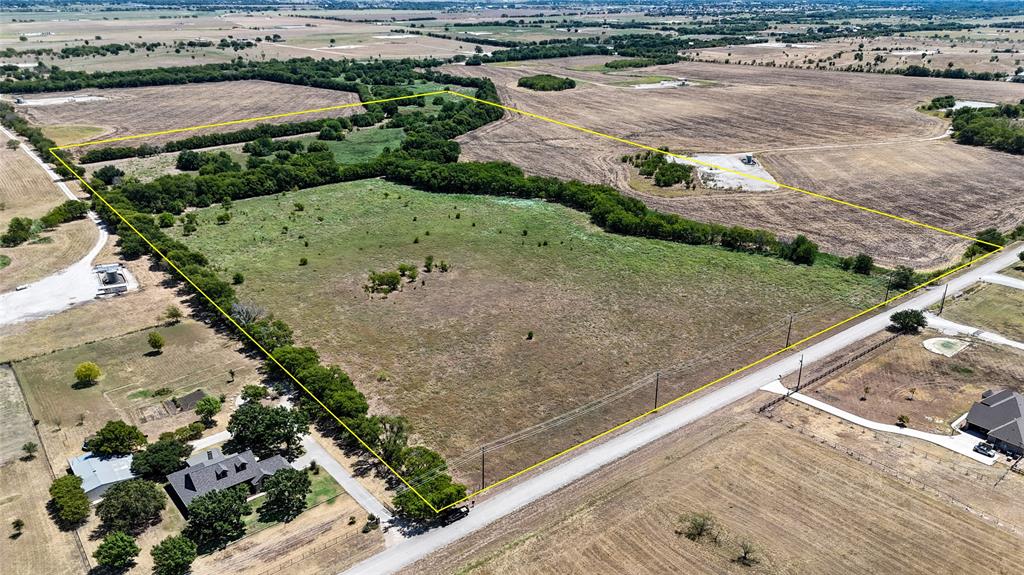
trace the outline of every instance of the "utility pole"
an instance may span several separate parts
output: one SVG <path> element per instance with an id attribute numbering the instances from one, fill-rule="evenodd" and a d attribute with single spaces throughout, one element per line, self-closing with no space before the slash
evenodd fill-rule
<path id="1" fill-rule="evenodd" d="M 802 354 L 800 357 L 800 361 L 798 373 L 798 379 L 795 390 L 799 391 L 801 383 L 802 377 L 802 369 L 804 361 L 804 357 Z"/>
<path id="2" fill-rule="evenodd" d="M 658 405 L 660 381 L 660 372 L 656 372 L 656 380 L 654 400 L 654 410 L 658 410 Z"/>
<path id="3" fill-rule="evenodd" d="M 890 290 L 891 288 L 892 272 L 889 272 L 891 273 L 887 276 L 887 280 L 886 293 L 883 302 L 884 302 L 888 301 L 889 297 Z"/>
<path id="4" fill-rule="evenodd" d="M 485 449 L 482 445 L 480 449 L 481 459 L 481 478 L 480 489 L 482 490 L 485 486 Z"/>
<path id="5" fill-rule="evenodd" d="M 946 284 L 944 288 L 943 295 L 940 303 L 940 307 L 938 311 L 938 315 L 942 316 L 941 315 L 944 308 L 944 304 L 948 290 L 948 284 Z"/>
<path id="6" fill-rule="evenodd" d="M 787 332 L 786 343 L 785 347 L 788 348 L 790 344 L 790 341 L 793 323 L 794 318 L 794 314 L 791 313 L 789 319 L 789 324 Z"/>

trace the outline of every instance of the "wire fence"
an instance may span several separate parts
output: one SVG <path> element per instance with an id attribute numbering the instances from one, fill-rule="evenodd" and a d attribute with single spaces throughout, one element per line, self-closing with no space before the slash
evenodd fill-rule
<path id="1" fill-rule="evenodd" d="M 863 307 L 864 301 L 878 301 L 885 285 L 872 285 L 851 293 L 841 300 L 833 299 L 810 306 L 767 324 L 758 330 L 746 333 L 729 342 L 639 377 L 607 393 L 560 414 L 447 459 L 446 467 L 438 467 L 407 479 L 412 486 L 420 486 L 444 471 L 474 489 L 482 488 L 539 461 L 570 448 L 604 431 L 642 414 L 751 362 L 820 330 L 824 325 L 821 318 L 842 306 Z"/>

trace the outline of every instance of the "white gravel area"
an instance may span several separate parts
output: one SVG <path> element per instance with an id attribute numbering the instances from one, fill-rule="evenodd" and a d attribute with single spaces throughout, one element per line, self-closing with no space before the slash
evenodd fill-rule
<path id="1" fill-rule="evenodd" d="M 752 165 L 745 164 L 741 161 L 747 154 L 696 154 L 691 157 L 704 163 L 696 163 L 670 157 L 671 161 L 693 165 L 697 168 L 702 183 L 705 187 L 713 189 L 751 191 L 772 191 L 780 188 L 769 172 L 758 162 Z"/>

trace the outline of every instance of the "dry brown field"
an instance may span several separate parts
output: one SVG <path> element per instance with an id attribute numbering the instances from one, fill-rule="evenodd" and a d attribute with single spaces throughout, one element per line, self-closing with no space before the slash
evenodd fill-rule
<path id="1" fill-rule="evenodd" d="M 399 28 L 399 24 L 386 22 L 392 15 L 365 13 L 349 13 L 341 17 L 368 21 L 346 22 L 280 14 L 204 13 L 195 18 L 160 18 L 158 12 L 120 13 L 120 20 L 99 18 L 77 19 L 70 15 L 60 18 L 40 18 L 33 22 L 5 23 L 5 30 L 0 36 L 0 47 L 13 47 L 20 50 L 49 48 L 57 51 L 69 45 L 80 47 L 86 40 L 95 45 L 115 43 L 158 42 L 169 44 L 180 41 L 200 40 L 213 41 L 214 47 L 175 50 L 174 46 L 164 46 L 149 52 L 139 49 L 134 54 L 126 51 L 116 55 L 79 57 L 62 59 L 49 55 L 4 59 L 16 63 L 41 61 L 46 64 L 77 71 L 123 70 L 229 62 L 238 57 L 254 60 L 300 58 L 358 58 L 450 57 L 458 54 L 471 55 L 475 44 L 416 35 L 397 34 L 389 31 Z M 216 44 L 222 39 L 254 40 L 275 34 L 284 38 L 281 42 L 260 42 L 255 47 L 239 50 L 217 48 Z M 413 12 L 401 11 L 399 18 L 415 17 Z M 18 42 L 19 34 L 41 34 L 28 36 L 25 42 Z M 379 26 L 374 19 L 385 21 Z"/>
<path id="2" fill-rule="evenodd" d="M 14 150 L 8 149 L 6 145 L 10 140 L 5 134 L 0 133 L 0 165 L 4 166 L 3 175 L 0 179 L 0 229 L 6 231 L 9 221 L 15 217 L 39 218 L 52 208 L 66 200 L 65 196 L 50 179 L 42 168 L 21 148 Z"/>
<path id="3" fill-rule="evenodd" d="M 38 239 L 15 247 L 0 248 L 0 254 L 10 258 L 11 262 L 0 270 L 0 293 L 10 291 L 18 286 L 38 280 L 64 268 L 85 256 L 95 243 L 98 237 L 96 226 L 88 219 L 63 224 L 54 230 L 42 232 Z M 38 164 L 21 149 L 11 150 L 4 145 L 10 140 L 5 136 L 0 134 L 0 163 L 4 168 L 0 183 L 0 230 L 6 231 L 9 221 L 15 217 L 38 218 L 67 199 Z"/>
<path id="4" fill-rule="evenodd" d="M 44 451 L 40 448 L 34 457 L 28 458 L 20 447 L 30 441 L 38 446 L 41 442 L 13 371 L 6 365 L 0 365 L 0 419 L 3 423 L 3 432 L 0 436 L 0 484 L 4 488 L 0 500 L 0 520 L 5 530 L 0 541 L 0 556 L 4 557 L 7 567 L 17 573 L 45 573 L 64 574 L 81 573 L 87 570 L 82 555 L 78 549 L 75 534 L 60 531 L 49 517 L 44 504 L 50 498 L 47 490 L 51 473 Z M 25 525 L 20 536 L 16 536 L 10 524 L 16 519 L 21 519 Z"/>
<path id="5" fill-rule="evenodd" d="M 39 106 L 17 106 L 17 110 L 36 126 L 95 126 L 103 128 L 103 133 L 91 140 L 126 136 L 282 113 L 354 103 L 358 103 L 358 96 L 352 93 L 261 81 L 238 81 L 213 83 L 119 89 L 89 90 L 72 93 L 50 93 L 33 95 L 30 99 L 56 98 L 73 95 L 86 95 L 105 98 L 99 101 L 89 101 Z M 359 107 L 267 121 L 275 123 L 357 113 Z M 158 143 L 191 135 L 179 134 L 146 138 L 145 143 Z M 240 125 L 204 129 L 202 133 L 237 130 Z M 130 142 L 124 145 L 139 145 L 144 141 Z"/>
<path id="6" fill-rule="evenodd" d="M 925 330 L 921 335 L 900 337 L 860 359 L 834 376 L 823 379 L 821 383 L 810 386 L 804 393 L 827 403 L 865 418 L 894 425 L 901 414 L 910 418 L 908 427 L 931 433 L 951 434 L 950 424 L 969 409 L 986 389 L 1005 388 L 1024 390 L 1024 353 L 970 338 L 960 338 L 971 343 L 968 347 L 950 358 L 926 350 L 922 344 L 925 340 L 943 335 L 933 330 Z M 814 372 L 803 374 L 814 378 Z M 951 308 L 947 304 L 945 317 Z"/>
<path id="7" fill-rule="evenodd" d="M 676 152 L 763 152 L 766 166 L 776 180 L 969 235 L 991 225 L 1009 227 L 1022 221 L 1024 166 L 1016 157 L 975 147 L 960 146 L 942 137 L 947 125 L 944 120 L 916 112 L 916 107 L 937 95 L 952 93 L 961 98 L 984 101 L 1018 101 L 1023 91 L 1011 83 L 951 80 L 694 63 L 658 66 L 626 74 L 684 77 L 702 84 L 683 88 L 639 90 L 619 85 L 621 75 L 586 70 L 607 59 L 594 57 L 520 63 L 516 66 L 448 67 L 452 73 L 483 74 L 495 80 L 505 104 L 652 146 L 666 145 Z M 619 158 L 634 148 L 538 120 L 512 114 L 460 139 L 465 160 L 509 160 L 536 174 L 575 178 L 613 185 L 657 208 L 701 220 L 768 228 L 787 238 L 803 232 L 832 252 L 847 255 L 865 251 L 886 264 L 903 263 L 919 269 L 941 267 L 960 256 L 964 241 L 793 191 L 712 193 L 667 199 L 639 192 L 629 187 L 630 169 Z M 515 87 L 518 77 L 541 72 L 570 76 L 582 82 L 575 90 L 541 93 Z"/>
<path id="8" fill-rule="evenodd" d="M 750 65 L 757 65 L 811 69 L 840 69 L 844 67 L 873 64 L 870 69 L 885 70 L 920 65 L 935 69 L 946 69 L 951 63 L 954 68 L 963 68 L 969 71 L 1013 74 L 1023 61 L 1019 52 L 1024 45 L 1024 31 L 1010 29 L 999 31 L 982 28 L 962 33 L 950 32 L 960 40 L 928 37 L 933 33 L 903 37 L 845 38 L 802 44 L 782 44 L 775 42 L 758 45 L 728 46 L 689 51 L 689 55 L 700 61 Z M 863 44 L 863 61 L 856 61 L 854 55 Z M 1017 49 L 1019 53 L 994 53 L 993 50 Z M 881 56 L 885 60 L 875 63 L 876 56 Z"/>
<path id="9" fill-rule="evenodd" d="M 504 574 L 509 573 L 823 573 L 944 572 L 1013 573 L 1024 520 L 1018 510 L 1001 509 L 998 517 L 950 503 L 948 491 L 974 492 L 974 499 L 988 506 L 1006 505 L 1024 492 L 1024 479 L 1013 475 L 994 487 L 995 475 L 981 465 L 972 465 L 971 476 L 930 459 L 928 472 L 943 482 L 943 492 L 934 492 L 886 473 L 876 464 L 861 461 L 800 430 L 752 413 L 750 408 L 768 398 L 760 396 L 730 410 L 708 417 L 574 484 L 556 496 L 546 498 L 414 566 L 410 573 Z M 680 516 L 700 512 L 713 513 L 719 528 L 719 542 L 694 542 L 677 534 Z M 735 562 L 741 540 L 754 544 L 758 563 L 748 568 Z M 922 455 L 905 449 L 896 454 L 905 465 L 916 464 Z M 985 562 L 977 562 L 977 545 L 988 550 Z"/>
<path id="10" fill-rule="evenodd" d="M 1 253 L 11 258 L 11 263 L 0 272 L 0 292 L 6 292 L 14 289 L 18 286 L 36 281 L 65 268 L 84 257 L 95 244 L 98 237 L 97 226 L 88 218 L 63 224 L 54 230 L 41 233 L 39 239 L 11 248 L 0 248 Z"/>

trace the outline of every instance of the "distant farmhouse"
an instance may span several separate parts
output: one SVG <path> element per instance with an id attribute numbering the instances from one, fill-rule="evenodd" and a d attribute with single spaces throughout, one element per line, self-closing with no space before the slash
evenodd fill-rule
<path id="1" fill-rule="evenodd" d="M 965 430 L 985 435 L 987 440 L 998 450 L 1016 456 L 1024 456 L 1024 396 L 1014 391 L 1004 389 L 998 391 L 988 390 L 982 394 L 982 400 L 974 404 L 968 413 L 964 427 Z"/>
<path id="2" fill-rule="evenodd" d="M 289 462 L 279 455 L 257 461 L 251 450 L 226 457 L 219 449 L 212 449 L 189 459 L 189 466 L 167 476 L 170 492 L 177 505 L 187 514 L 187 507 L 196 498 L 216 490 L 229 488 L 238 485 L 245 484 L 251 493 L 262 491 L 263 480 L 281 469 L 290 468 Z"/>
<path id="3" fill-rule="evenodd" d="M 115 484 L 136 477 L 130 470 L 133 459 L 132 455 L 116 457 L 102 457 L 87 453 L 78 457 L 69 459 L 69 465 L 73 474 L 82 479 L 82 488 L 90 501 L 94 502 L 101 499 L 106 490 Z"/>

